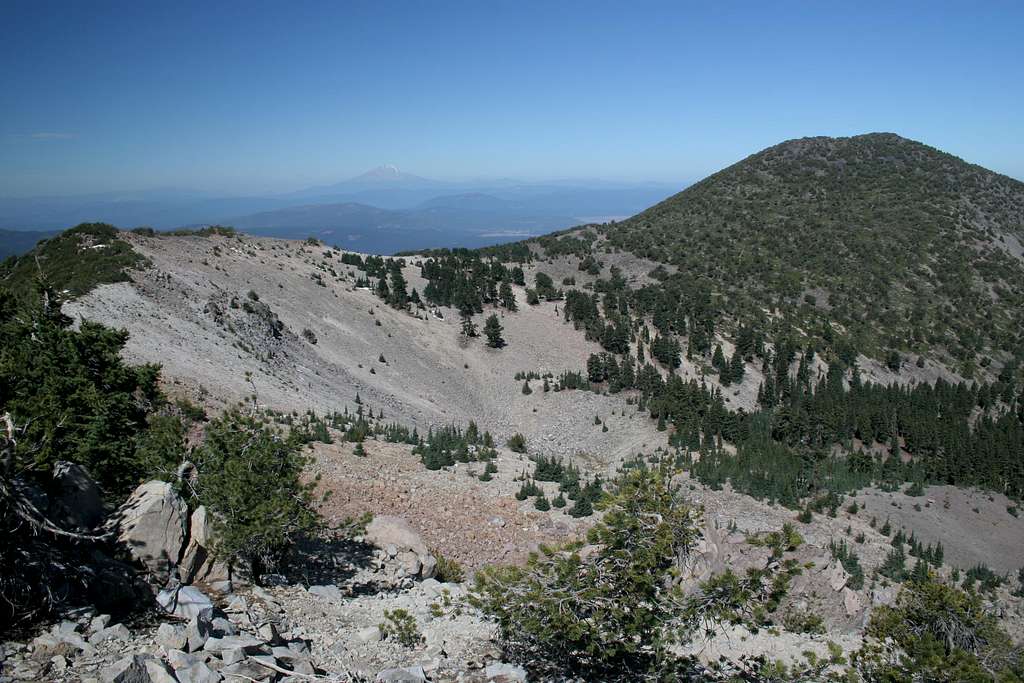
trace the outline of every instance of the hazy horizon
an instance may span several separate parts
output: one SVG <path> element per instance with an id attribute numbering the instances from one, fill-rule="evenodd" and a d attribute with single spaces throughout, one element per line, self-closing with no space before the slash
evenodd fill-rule
<path id="1" fill-rule="evenodd" d="M 385 163 L 428 178 L 542 180 L 580 178 L 687 184 L 766 147 L 792 138 L 888 131 L 912 138 L 1013 177 L 1024 178 L 1024 95 L 1018 78 L 1024 66 L 1017 33 L 1024 20 L 1024 7 L 1011 3 L 988 4 L 984 13 L 967 3 L 908 3 L 844 8 L 797 3 L 768 6 L 684 6 L 662 3 L 622 6 L 587 3 L 399 4 L 353 2 L 268 6 L 225 3 L 138 4 L 10 2 L 0 12 L 6 31 L 0 54 L 4 114 L 0 123 L 0 197 L 58 196 L 175 187 L 233 196 L 276 193 L 339 182 Z"/>

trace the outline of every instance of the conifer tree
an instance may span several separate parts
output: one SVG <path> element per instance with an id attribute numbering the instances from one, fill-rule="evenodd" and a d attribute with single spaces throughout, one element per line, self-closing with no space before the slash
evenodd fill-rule
<path id="1" fill-rule="evenodd" d="M 478 332 L 477 327 L 472 319 L 471 315 L 462 315 L 461 333 L 468 338 L 472 338 L 478 336 Z"/>
<path id="2" fill-rule="evenodd" d="M 499 289 L 499 297 L 501 306 L 510 311 L 516 311 L 517 309 L 515 297 L 512 288 L 508 282 L 502 282 Z"/>
<path id="3" fill-rule="evenodd" d="M 381 276 L 378 281 L 376 291 L 377 296 L 384 301 L 390 301 L 390 289 L 385 277 Z"/>
<path id="4" fill-rule="evenodd" d="M 492 314 L 486 320 L 484 329 L 484 333 L 487 339 L 487 345 L 493 348 L 500 348 L 505 345 L 505 341 L 502 336 L 503 328 L 496 314 Z"/>
<path id="5" fill-rule="evenodd" d="M 406 281 L 402 273 L 401 268 L 397 261 L 393 260 L 389 262 L 389 267 L 391 283 L 390 293 L 386 298 L 387 302 L 393 307 L 397 309 L 404 309 L 407 307 L 409 298 L 406 290 Z"/>
<path id="6" fill-rule="evenodd" d="M 712 358 L 712 365 L 719 373 L 723 383 L 728 383 L 728 375 L 726 363 L 722 349 L 720 344 L 715 346 L 715 348 Z"/>
<path id="7" fill-rule="evenodd" d="M 729 373 L 731 382 L 741 382 L 745 373 L 744 361 L 738 347 L 734 352 L 729 364 Z"/>

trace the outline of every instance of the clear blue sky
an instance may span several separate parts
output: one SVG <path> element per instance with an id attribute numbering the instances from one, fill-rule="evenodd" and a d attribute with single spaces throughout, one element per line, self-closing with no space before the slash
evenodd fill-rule
<path id="1" fill-rule="evenodd" d="M 664 2 L 353 2 L 13 2 L 0 2 L 0 195 L 56 194 L 172 186 L 235 192 L 285 190 L 343 179 L 384 162 L 429 177 L 511 176 L 535 179 L 575 176 L 688 182 L 783 139 L 812 135 L 844 135 L 883 130 L 912 137 L 1009 175 L 1024 179 L 1024 2 L 902 2 L 859 3 Z"/>

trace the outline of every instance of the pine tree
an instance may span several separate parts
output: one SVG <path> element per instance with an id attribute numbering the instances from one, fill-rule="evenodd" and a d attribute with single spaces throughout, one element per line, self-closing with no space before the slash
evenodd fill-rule
<path id="1" fill-rule="evenodd" d="M 472 319 L 471 315 L 464 315 L 462 319 L 461 333 L 465 336 L 471 338 L 478 336 L 478 331 L 476 326 Z"/>
<path id="2" fill-rule="evenodd" d="M 729 373 L 731 382 L 741 382 L 745 373 L 745 367 L 742 355 L 740 353 L 738 347 L 734 352 L 729 364 Z"/>
<path id="3" fill-rule="evenodd" d="M 390 295 L 386 297 L 387 302 L 393 307 L 397 309 L 405 309 L 408 304 L 408 297 L 406 289 L 406 282 L 398 262 L 391 260 L 389 264 L 391 283 L 391 288 Z"/>
<path id="4" fill-rule="evenodd" d="M 383 275 L 378 281 L 376 291 L 378 297 L 385 301 L 390 301 L 390 289 L 386 279 Z"/>
<path id="5" fill-rule="evenodd" d="M 499 297 L 501 306 L 510 311 L 516 311 L 517 309 L 515 297 L 512 288 L 508 282 L 502 282 L 499 289 Z"/>
<path id="6" fill-rule="evenodd" d="M 577 518 L 587 517 L 593 514 L 593 507 L 589 497 L 581 495 L 569 511 L 570 516 Z"/>
<path id="7" fill-rule="evenodd" d="M 728 371 L 724 355 L 720 343 L 715 348 L 712 358 L 712 365 L 718 372 L 723 382 L 728 384 Z"/>
<path id="8" fill-rule="evenodd" d="M 904 566 L 905 560 L 905 555 L 901 544 L 893 548 L 878 571 L 881 575 L 898 582 L 903 581 L 906 577 L 906 571 Z"/>
<path id="9" fill-rule="evenodd" d="M 505 345 L 505 341 L 502 336 L 503 328 L 496 314 L 493 314 L 486 319 L 484 333 L 487 338 L 487 345 L 493 348 L 500 348 Z"/>

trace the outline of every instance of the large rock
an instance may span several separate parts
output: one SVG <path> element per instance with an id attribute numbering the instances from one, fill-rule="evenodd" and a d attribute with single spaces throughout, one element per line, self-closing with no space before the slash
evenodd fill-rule
<path id="1" fill-rule="evenodd" d="M 152 662 L 152 656 L 143 654 L 136 654 L 124 657 L 113 664 L 103 669 L 101 673 L 101 680 L 105 683 L 150 683 L 150 676 L 147 670 L 147 663 Z"/>
<path id="2" fill-rule="evenodd" d="M 335 585 L 315 585 L 309 587 L 307 590 L 309 594 L 322 599 L 327 602 L 332 603 L 342 603 L 345 599 L 345 593 Z"/>
<path id="3" fill-rule="evenodd" d="M 150 683 L 179 683 L 172 669 L 164 662 L 157 659 L 151 659 L 145 662 L 145 667 Z"/>
<path id="4" fill-rule="evenodd" d="M 196 661 L 186 666 L 175 668 L 174 673 L 179 683 L 217 683 L 222 680 L 222 676 L 211 668 L 204 662 L 200 661 Z"/>
<path id="5" fill-rule="evenodd" d="M 842 590 L 845 611 L 848 616 L 852 616 L 859 612 L 862 607 L 859 595 L 854 591 L 847 587 Z"/>
<path id="6" fill-rule="evenodd" d="M 220 672 L 228 681 L 260 681 L 272 679 L 276 676 L 277 672 L 273 669 L 265 667 L 253 658 L 250 658 L 224 667 Z"/>
<path id="7" fill-rule="evenodd" d="M 172 568 L 178 564 L 185 538 L 187 519 L 187 507 L 168 482 L 151 481 L 139 486 L 118 512 L 116 519 L 118 526 L 118 539 L 135 559 L 144 565 L 152 576 L 160 583 L 167 583 Z"/>
<path id="8" fill-rule="evenodd" d="M 199 506 L 191 515 L 189 523 L 189 539 L 181 558 L 179 574 L 183 583 L 204 583 L 208 585 L 217 585 L 231 581 L 231 573 L 228 566 L 214 559 L 212 548 L 212 522 L 210 514 L 205 506 Z"/>
<path id="9" fill-rule="evenodd" d="M 409 550 L 419 555 L 425 555 L 430 553 L 419 535 L 405 519 L 395 516 L 381 515 L 374 517 L 367 527 L 364 536 L 366 542 L 385 550 L 389 545 L 393 545 L 399 550 Z"/>
<path id="10" fill-rule="evenodd" d="M 374 518 L 367 527 L 364 537 L 366 542 L 387 552 L 390 557 L 398 557 L 405 572 L 410 575 L 418 575 L 422 578 L 432 578 L 436 573 L 436 560 L 431 554 L 420 536 L 405 519 L 396 516 L 382 515 Z"/>
<path id="11" fill-rule="evenodd" d="M 825 573 L 826 578 L 833 591 L 839 592 L 845 587 L 850 575 L 845 570 L 839 561 L 835 561 L 828 568 Z"/>
<path id="12" fill-rule="evenodd" d="M 188 640 L 185 628 L 179 625 L 164 623 L 158 627 L 155 638 L 157 644 L 164 648 L 166 651 L 181 650 L 187 646 Z"/>
<path id="13" fill-rule="evenodd" d="M 192 618 L 189 622 L 186 628 L 186 635 L 187 645 L 190 652 L 194 652 L 203 648 L 206 642 L 213 634 L 213 626 L 212 624 L 214 611 L 212 608 L 208 610 L 204 610 Z"/>
<path id="14" fill-rule="evenodd" d="M 255 654 L 260 652 L 265 645 L 264 641 L 254 637 L 246 635 L 236 636 L 212 637 L 207 639 L 203 647 L 205 652 L 214 653 L 236 649 L 241 649 L 247 654 Z"/>
<path id="15" fill-rule="evenodd" d="M 64 461 L 58 461 L 54 466 L 52 474 L 55 486 L 54 500 L 66 525 L 83 529 L 94 529 L 102 520 L 104 512 L 101 490 L 84 466 Z"/>

